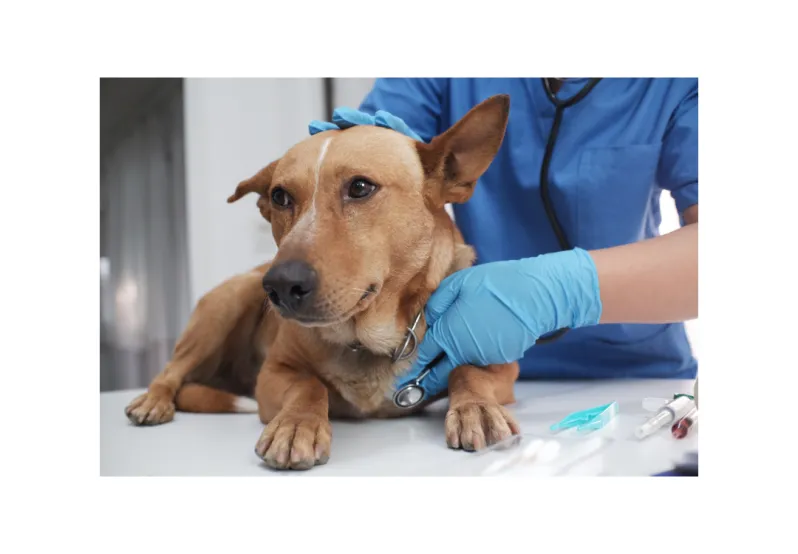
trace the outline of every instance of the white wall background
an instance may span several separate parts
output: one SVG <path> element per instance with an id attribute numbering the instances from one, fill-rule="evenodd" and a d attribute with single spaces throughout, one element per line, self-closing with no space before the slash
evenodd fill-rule
<path id="1" fill-rule="evenodd" d="M 247 197 L 234 204 L 227 204 L 226 200 L 240 181 L 251 176 L 306 136 L 309 121 L 324 118 L 322 79 L 187 79 L 184 84 L 186 171 L 189 263 L 191 278 L 191 298 L 194 303 L 206 292 L 234 274 L 247 270 L 273 257 L 276 250 L 269 225 L 253 207 L 256 201 L 255 196 Z"/>
<path id="2" fill-rule="evenodd" d="M 349 78 L 345 79 L 334 79 L 333 97 L 334 101 L 333 103 L 335 107 L 348 107 L 357 109 L 375 82 L 375 78 Z"/>

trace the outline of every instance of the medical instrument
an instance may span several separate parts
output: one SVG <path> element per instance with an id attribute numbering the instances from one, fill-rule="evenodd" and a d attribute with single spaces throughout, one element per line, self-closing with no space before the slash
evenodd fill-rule
<path id="1" fill-rule="evenodd" d="M 567 416 L 557 423 L 550 426 L 550 430 L 554 432 L 560 431 L 565 429 L 576 428 L 577 432 L 584 433 L 603 428 L 618 414 L 618 405 L 616 401 L 611 403 L 593 408 L 572 413 Z"/>
<path id="2" fill-rule="evenodd" d="M 582 474 L 586 471 L 590 474 L 599 475 L 603 469 L 603 459 L 594 457 L 611 443 L 605 438 L 596 436 L 584 442 L 573 447 L 568 454 L 563 456 L 564 460 L 559 466 L 549 473 L 552 475 L 557 476 L 569 474 Z"/>
<path id="3" fill-rule="evenodd" d="M 396 350 L 392 356 L 392 363 L 410 358 L 416 351 L 419 343 L 416 333 L 416 329 L 421 318 L 422 312 L 420 311 L 416 316 L 410 327 L 407 328 L 407 335 L 401 349 Z M 412 343 L 411 351 L 407 351 L 408 346 Z"/>
<path id="4" fill-rule="evenodd" d="M 549 172 L 555 145 L 557 140 L 565 109 L 574 105 L 583 100 L 602 79 L 593 77 L 580 91 L 570 98 L 563 100 L 558 99 L 547 78 L 542 78 L 542 83 L 549 100 L 555 105 L 555 114 L 545 150 L 540 173 L 540 194 L 548 220 L 560 246 L 561 250 L 569 250 L 573 248 L 568 239 L 556 215 L 549 192 Z M 557 331 L 547 336 L 538 339 L 537 344 L 554 341 L 566 333 L 569 329 L 565 328 Z"/>
<path id="5" fill-rule="evenodd" d="M 512 455 L 496 461 L 491 464 L 483 470 L 482 476 L 495 475 L 505 472 L 518 464 L 526 464 L 535 463 L 546 464 L 550 463 L 557 458 L 561 449 L 560 443 L 554 440 L 534 439 L 530 444 Z M 494 450 L 503 450 L 507 448 L 500 443 L 491 448 Z M 518 445 L 517 441 L 511 444 Z"/>
<path id="6" fill-rule="evenodd" d="M 677 393 L 679 394 L 674 394 L 671 400 L 665 398 L 647 397 L 642 400 L 642 406 L 644 410 L 651 412 L 655 412 L 659 411 L 662 407 L 666 405 L 673 399 L 677 398 L 679 396 L 685 396 L 691 399 L 695 400 L 694 396 L 682 393 Z"/>
<path id="7" fill-rule="evenodd" d="M 396 406 L 400 408 L 410 408 L 415 406 L 422 402 L 426 396 L 426 392 L 421 383 L 438 363 L 445 357 L 445 352 L 442 352 L 432 360 L 414 380 L 398 389 L 393 396 L 393 401 Z"/>
<path id="8" fill-rule="evenodd" d="M 690 430 L 696 426 L 698 422 L 698 409 L 695 405 L 687 414 L 675 423 L 673 425 L 671 429 L 673 436 L 678 439 L 682 439 L 687 436 Z"/>
<path id="9" fill-rule="evenodd" d="M 674 399 L 664 406 L 651 418 L 635 430 L 635 435 L 639 440 L 647 437 L 654 433 L 664 426 L 669 424 L 682 417 L 694 406 L 694 402 L 691 396 L 687 395 L 676 395 Z"/>
<path id="10" fill-rule="evenodd" d="M 546 477 L 569 475 L 599 475 L 604 470 L 606 461 L 599 453 L 612 444 L 611 440 L 605 437 L 595 436 L 588 439 L 553 439 L 526 437 L 531 442 L 511 455 L 506 455 L 490 464 L 479 473 L 483 476 L 513 476 Z"/>
<path id="11" fill-rule="evenodd" d="M 462 461 L 457 463 L 453 471 L 457 475 L 496 476 L 522 476 L 541 477 L 571 475 L 598 475 L 604 472 L 612 461 L 603 453 L 617 442 L 611 437 L 599 435 L 574 435 L 564 434 L 553 437 L 545 429 L 538 433 L 524 433 L 512 436 L 475 452 Z"/>

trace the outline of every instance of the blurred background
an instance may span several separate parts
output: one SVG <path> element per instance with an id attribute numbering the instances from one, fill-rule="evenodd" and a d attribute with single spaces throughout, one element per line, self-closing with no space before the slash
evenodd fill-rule
<path id="1" fill-rule="evenodd" d="M 144 388 L 166 363 L 195 303 L 203 294 L 227 278 L 270 259 L 277 251 L 268 224 L 253 207 L 253 202 L 225 203 L 239 181 L 248 178 L 307 135 L 307 124 L 314 119 L 329 119 L 334 106 L 358 107 L 375 79 L 101 79 L 101 230 L 100 258 L 101 300 L 101 391 Z M 677 228 L 679 222 L 670 196 L 662 195 L 662 234 Z M 688 324 L 691 339 L 698 352 L 695 323 Z"/>
<path id="2" fill-rule="evenodd" d="M 225 202 L 239 181 L 253 174 L 306 136 L 309 121 L 328 118 L 333 106 L 348 105 L 357 107 L 373 83 L 373 79 L 101 79 L 101 231 L 100 260 L 101 298 L 101 391 L 145 387 L 167 361 L 197 299 L 224 279 L 273 257 L 276 248 L 268 225 L 248 201 L 230 205 Z"/>

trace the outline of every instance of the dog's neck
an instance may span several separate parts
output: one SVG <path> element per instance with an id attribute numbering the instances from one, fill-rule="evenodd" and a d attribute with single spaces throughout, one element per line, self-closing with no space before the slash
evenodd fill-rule
<path id="1" fill-rule="evenodd" d="M 445 277 L 472 264 L 474 259 L 474 250 L 464 243 L 449 216 L 444 213 L 445 220 L 435 227 L 430 255 L 423 269 L 404 283 L 398 283 L 393 287 L 386 287 L 370 307 L 345 323 L 327 328 L 318 328 L 322 338 L 343 348 L 366 351 L 379 356 L 389 357 L 396 362 L 410 357 L 426 331 L 426 323 L 423 315 L 424 307 L 431 295 Z"/>
<path id="2" fill-rule="evenodd" d="M 407 328 L 405 337 L 400 346 L 396 347 L 391 354 L 391 361 L 394 363 L 410 358 L 415 352 L 420 341 L 418 334 L 420 330 L 419 325 L 423 314 L 420 310 L 413 319 L 411 324 Z M 353 352 L 365 351 L 368 349 L 358 339 L 346 345 Z"/>

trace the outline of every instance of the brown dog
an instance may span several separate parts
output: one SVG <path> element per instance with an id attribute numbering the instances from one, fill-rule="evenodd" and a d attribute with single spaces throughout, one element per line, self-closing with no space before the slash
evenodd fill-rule
<path id="1" fill-rule="evenodd" d="M 271 468 L 307 469 L 328 460 L 331 443 L 330 417 L 393 417 L 423 408 L 431 399 L 413 410 L 396 409 L 391 400 L 395 379 L 410 368 L 412 359 L 395 361 L 418 314 L 422 314 L 416 330 L 419 340 L 426 328 L 422 310 L 430 295 L 447 275 L 471 265 L 475 256 L 444 209 L 446 203 L 468 201 L 478 179 L 489 166 L 503 141 L 509 113 L 509 96 L 494 96 L 474 108 L 450 129 L 426 145 L 389 129 L 369 126 L 323 132 L 305 139 L 251 178 L 240 183 L 228 202 L 233 202 L 250 193 L 259 193 L 258 208 L 271 225 L 279 251 L 273 261 L 225 282 L 200 299 L 170 361 L 144 394 L 131 402 L 125 413 L 137 425 L 170 422 L 175 411 L 216 412 L 244 411 L 254 394 L 261 421 L 267 425 L 255 450 Z M 519 371 L 516 363 L 486 367 L 460 366 L 450 374 L 448 393 L 450 404 L 445 423 L 447 445 L 453 448 L 480 449 L 519 432 L 517 424 L 502 405 L 514 402 L 513 387 Z"/>

